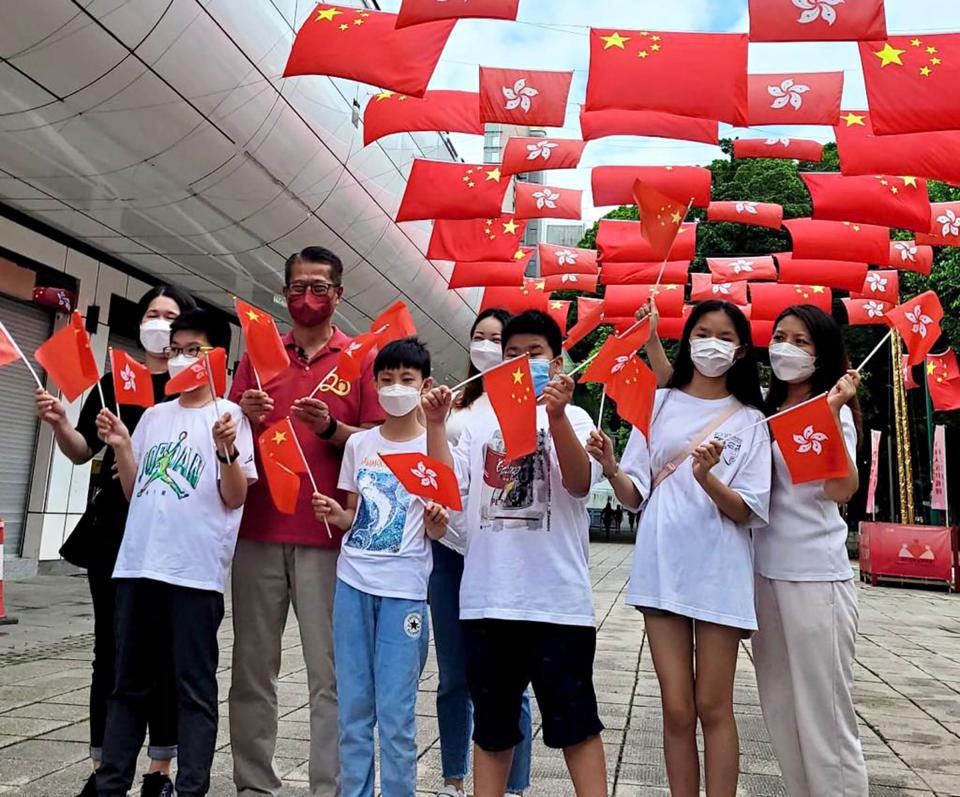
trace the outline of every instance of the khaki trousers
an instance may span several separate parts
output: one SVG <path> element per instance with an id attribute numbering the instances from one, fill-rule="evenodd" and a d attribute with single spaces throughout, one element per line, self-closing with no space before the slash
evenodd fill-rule
<path id="1" fill-rule="evenodd" d="M 278 725 L 277 684 L 281 661 L 281 640 L 291 603 L 299 622 L 300 637 L 306 669 L 310 704 L 310 745 L 309 780 L 311 797 L 336 797 L 339 793 L 338 723 L 332 628 L 332 613 L 336 582 L 337 550 L 303 546 L 263 543 L 239 539 L 232 567 L 232 597 L 234 640 L 229 708 L 231 744 L 238 797 L 278 795 L 282 782 L 273 765 Z"/>
<path id="2" fill-rule="evenodd" d="M 867 773 L 852 698 L 854 653 L 858 622 L 857 587 L 853 580 L 838 582 L 791 582 L 756 577 L 756 600 L 759 629 L 751 641 L 763 716 L 782 772 L 788 797 L 868 797 Z"/>

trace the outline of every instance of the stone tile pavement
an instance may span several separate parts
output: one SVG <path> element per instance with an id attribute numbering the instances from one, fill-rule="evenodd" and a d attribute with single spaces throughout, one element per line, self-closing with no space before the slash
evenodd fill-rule
<path id="1" fill-rule="evenodd" d="M 878 797 L 960 795 L 960 597 L 927 591 L 861 586 L 861 637 L 858 644 L 856 698 L 871 781 L 871 794 Z M 40 576 L 29 581 L 6 583 L 8 612 L 21 618 L 18 626 L 0 627 L 0 792 L 47 797 L 75 795 L 88 772 L 86 708 L 93 621 L 83 578 Z M 590 553 L 597 616 L 600 627 L 595 671 L 605 735 L 611 793 L 620 797 L 664 797 L 669 794 L 661 757 L 658 689 L 639 614 L 622 603 L 633 549 L 625 544 L 594 544 Z M 284 638 L 277 765 L 284 777 L 284 795 L 306 795 L 308 720 L 306 678 L 293 620 Z M 748 645 L 742 647 L 735 696 L 742 751 L 740 794 L 774 797 L 785 794 L 759 709 Z M 441 786 L 439 747 L 434 697 L 437 681 L 436 665 L 432 653 L 421 682 L 418 704 L 419 789 L 426 796 Z M 212 795 L 232 795 L 230 749 L 225 717 L 232 636 L 229 615 L 221 630 L 221 730 L 214 765 Z M 532 795 L 573 795 L 560 754 L 542 746 L 537 713 Z"/>

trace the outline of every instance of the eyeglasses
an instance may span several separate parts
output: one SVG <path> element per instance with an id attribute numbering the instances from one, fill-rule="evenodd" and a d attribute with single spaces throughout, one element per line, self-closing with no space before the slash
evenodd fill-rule
<path id="1" fill-rule="evenodd" d="M 320 282 L 305 283 L 299 282 L 293 282 L 288 287 L 289 293 L 296 296 L 303 296 L 308 290 L 315 296 L 321 297 L 329 294 L 342 286 Z"/>
<path id="2" fill-rule="evenodd" d="M 193 359 L 199 358 L 201 354 L 211 350 L 207 347 L 197 344 L 185 347 L 173 346 L 168 346 L 164 348 L 163 353 L 167 358 L 182 356 Z"/>

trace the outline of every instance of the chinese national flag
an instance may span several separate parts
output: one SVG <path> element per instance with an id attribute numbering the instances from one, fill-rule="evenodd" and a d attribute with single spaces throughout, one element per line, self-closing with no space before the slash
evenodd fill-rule
<path id="1" fill-rule="evenodd" d="M 917 243 L 927 245 L 960 247 L 960 202 L 938 202 L 931 205 L 930 229 L 924 234 L 917 234 L 916 239 Z"/>
<path id="2" fill-rule="evenodd" d="M 666 196 L 653 185 L 637 179 L 633 187 L 633 196 L 637 205 L 642 235 L 650 245 L 655 260 L 664 260 L 671 250 L 687 210 L 687 205 Z"/>
<path id="3" fill-rule="evenodd" d="M 450 467 L 421 453 L 380 454 L 381 459 L 402 485 L 411 495 L 420 497 L 426 501 L 432 501 L 454 511 L 462 511 L 462 505 L 458 481 L 454 472 Z"/>
<path id="4" fill-rule="evenodd" d="M 551 300 L 548 305 L 547 312 L 557 323 L 561 330 L 561 335 L 566 335 L 568 322 L 569 309 L 572 302 L 565 300 Z"/>
<path id="5" fill-rule="evenodd" d="M 371 351 L 383 344 L 378 335 L 368 332 L 355 336 L 339 353 L 336 370 L 339 377 L 348 382 L 352 382 L 360 378 L 363 370 L 363 365 Z"/>
<path id="6" fill-rule="evenodd" d="M 682 286 L 674 285 L 611 285 L 606 288 L 604 299 L 605 312 L 608 317 L 633 317 L 637 310 L 652 297 L 661 317 L 681 317 L 684 304 L 684 291 Z"/>
<path id="7" fill-rule="evenodd" d="M 899 304 L 900 299 L 899 284 L 899 272 L 891 270 L 874 270 L 868 272 L 861 286 L 856 290 L 851 292 L 851 298 L 875 299 L 894 305 Z"/>
<path id="8" fill-rule="evenodd" d="M 774 321 L 783 310 L 792 305 L 803 304 L 812 304 L 830 315 L 832 308 L 832 293 L 830 289 L 822 286 L 796 285 L 781 283 L 750 283 L 749 288 L 751 300 L 751 318 L 761 321 Z"/>
<path id="9" fill-rule="evenodd" d="M 523 259 L 509 262 L 464 262 L 456 263 L 450 277 L 448 285 L 449 289 L 458 289 L 474 287 L 518 287 L 523 285 L 525 273 L 534 250 L 530 249 Z"/>
<path id="10" fill-rule="evenodd" d="M 510 261 L 519 250 L 526 226 L 526 221 L 518 220 L 511 214 L 488 219 L 456 220 L 435 220 L 427 254 L 428 259 L 470 262 L 483 261 Z"/>
<path id="11" fill-rule="evenodd" d="M 783 208 L 779 204 L 748 201 L 712 201 L 707 208 L 707 220 L 713 222 L 728 222 L 759 226 L 774 229 L 781 229 L 783 218 Z"/>
<path id="12" fill-rule="evenodd" d="M 804 403 L 778 417 L 771 418 L 769 422 L 774 437 L 791 475 L 792 483 L 797 484 L 843 477 L 849 473 L 848 457 L 842 433 L 824 395 L 816 399 Z"/>
<path id="13" fill-rule="evenodd" d="M 854 298 L 843 298 L 841 300 L 847 312 L 848 324 L 855 325 L 885 324 L 884 315 L 893 308 L 893 304 L 874 299 Z"/>
<path id="14" fill-rule="evenodd" d="M 480 120 L 478 106 L 479 100 L 478 93 L 439 90 L 426 92 L 422 98 L 411 97 L 390 91 L 379 92 L 370 99 L 364 113 L 364 146 L 388 135 L 404 132 L 433 131 L 460 132 L 470 134 L 484 134 L 484 125 Z"/>
<path id="15" fill-rule="evenodd" d="M 886 26 L 883 0 L 859 0 L 842 4 L 844 0 L 792 0 L 792 3 L 778 0 L 749 0 L 750 40 L 757 42 L 838 41 L 878 40 L 886 37 Z"/>
<path id="16" fill-rule="evenodd" d="M 752 344 L 759 349 L 768 348 L 772 340 L 774 321 L 770 320 L 750 320 Z"/>
<path id="17" fill-rule="evenodd" d="M 299 474 L 307 472 L 307 465 L 295 440 L 295 434 L 289 418 L 285 419 L 267 428 L 259 435 L 258 442 L 261 467 L 265 477 L 272 500 L 279 511 L 286 514 L 295 514 L 301 484 Z"/>
<path id="18" fill-rule="evenodd" d="M 632 355 L 624 365 L 606 384 L 606 392 L 616 403 L 619 417 L 631 424 L 645 436 L 649 436 L 649 427 L 652 415 L 657 384 L 655 375 L 638 356 Z"/>
<path id="19" fill-rule="evenodd" d="M 39 347 L 35 353 L 35 359 L 47 372 L 60 389 L 67 401 L 71 402 L 99 380 L 99 370 L 91 347 L 90 338 L 84 326 L 84 322 L 78 311 L 73 311 L 68 324 Z"/>
<path id="20" fill-rule="evenodd" d="M 787 254 L 778 254 L 777 259 L 779 266 L 779 281 L 790 283 L 818 285 L 850 291 L 860 291 L 867 276 L 868 264 L 848 261 L 796 259 Z"/>
<path id="21" fill-rule="evenodd" d="M 805 218 L 786 220 L 783 225 L 790 233 L 793 244 L 793 256 L 800 259 L 835 259 L 861 262 L 872 264 L 885 263 L 889 254 L 890 231 L 886 227 L 835 221 L 822 221 Z"/>
<path id="22" fill-rule="evenodd" d="M 516 185 L 515 198 L 515 214 L 517 218 L 527 219 L 534 218 L 551 218 L 580 220 L 582 216 L 582 191 L 574 189 L 560 188 L 518 181 Z"/>
<path id="23" fill-rule="evenodd" d="M 879 136 L 960 129 L 960 94 L 955 90 L 960 81 L 960 33 L 914 36 L 895 36 L 882 41 L 862 41 L 859 46 L 873 131 Z"/>
<path id="24" fill-rule="evenodd" d="M 0 366 L 8 364 L 21 358 L 21 354 L 12 337 L 4 325 L 0 322 Z"/>
<path id="25" fill-rule="evenodd" d="M 756 257 L 724 258 L 707 258 L 706 261 L 714 282 L 720 283 L 727 282 L 763 280 L 776 280 L 778 276 L 776 267 L 772 256 L 760 256 Z"/>
<path id="26" fill-rule="evenodd" d="M 584 141 L 590 141 L 612 136 L 643 136 L 694 141 L 715 145 L 719 143 L 719 125 L 717 121 L 646 110 L 632 110 L 612 109 L 591 111 L 583 108 L 580 115 L 581 130 Z"/>
<path id="27" fill-rule="evenodd" d="M 563 127 L 566 115 L 567 100 L 574 72 L 558 72 L 480 67 L 480 118 L 486 123 L 498 123 L 521 126 Z"/>
<path id="28" fill-rule="evenodd" d="M 681 340 L 683 331 L 690 313 L 693 309 L 693 305 L 685 305 L 679 318 L 661 318 L 658 324 L 658 334 L 661 339 L 666 340 Z"/>
<path id="29" fill-rule="evenodd" d="M 741 306 L 747 304 L 747 282 L 741 281 L 715 283 L 711 274 L 696 273 L 691 275 L 691 301 L 696 302 L 715 300 L 727 301 Z"/>
<path id="30" fill-rule="evenodd" d="M 651 246 L 643 236 L 640 222 L 603 219 L 599 222 L 596 238 L 596 243 L 601 261 L 605 264 L 613 262 L 624 263 L 653 262 L 656 258 Z M 670 260 L 692 260 L 696 254 L 697 224 L 686 223 L 681 225 L 669 254 Z"/>
<path id="31" fill-rule="evenodd" d="M 595 293 L 597 289 L 598 279 L 597 273 L 592 275 L 572 273 L 563 273 L 541 278 L 546 292 L 561 291 L 575 291 L 587 293 Z"/>
<path id="32" fill-rule="evenodd" d="M 866 175 L 885 174 L 910 175 L 960 184 L 960 131 L 953 130 L 878 136 L 874 134 L 869 111 L 844 111 L 834 128 L 841 172 L 846 175 Z"/>
<path id="33" fill-rule="evenodd" d="M 890 241 L 890 259 L 888 265 L 899 270 L 916 272 L 927 276 L 931 273 L 933 258 L 933 248 L 928 245 L 919 245 L 914 241 Z"/>
<path id="34" fill-rule="evenodd" d="M 504 175 L 510 175 L 528 172 L 578 168 L 585 146 L 583 141 L 569 139 L 510 137 L 504 149 L 501 170 Z"/>
<path id="35" fill-rule="evenodd" d="M 484 219 L 500 217 L 505 194 L 511 179 L 502 175 L 497 164 L 475 165 L 452 162 L 415 159 L 408 180 L 405 192 L 395 221 L 407 221 L 429 219 Z"/>
<path id="36" fill-rule="evenodd" d="M 479 312 L 492 308 L 499 308 L 504 309 L 513 314 L 518 314 L 527 310 L 535 310 L 546 312 L 549 296 L 545 289 L 545 281 L 526 279 L 520 287 L 488 287 L 484 291 Z"/>
<path id="37" fill-rule="evenodd" d="M 208 375 L 207 362 L 209 361 L 214 388 L 217 396 L 223 396 L 226 392 L 227 370 L 226 364 L 227 358 L 226 351 L 221 348 L 216 348 L 200 356 L 197 361 L 169 380 L 165 387 L 165 395 L 171 396 L 192 390 L 209 386 L 211 381 Z"/>
<path id="38" fill-rule="evenodd" d="M 771 137 L 764 139 L 734 139 L 733 154 L 734 159 L 757 158 L 795 160 L 813 162 L 818 162 L 822 160 L 824 145 L 816 141 L 811 140 L 780 137 Z"/>
<path id="39" fill-rule="evenodd" d="M 536 402 L 528 357 L 517 360 L 508 361 L 483 375 L 484 388 L 498 419 L 505 447 L 505 460 L 511 461 L 535 452 L 537 440 Z"/>
<path id="40" fill-rule="evenodd" d="M 397 28 L 419 25 L 438 20 L 455 20 L 461 18 L 482 18 L 506 20 L 515 20 L 517 16 L 519 0 L 473 0 L 469 3 L 439 3 L 435 0 L 402 0 L 396 23 Z"/>
<path id="41" fill-rule="evenodd" d="M 155 402 L 151 375 L 148 368 L 123 351 L 111 349 L 110 354 L 111 368 L 115 395 L 118 405 L 134 405 L 146 408 L 153 407 Z"/>
<path id="42" fill-rule="evenodd" d="M 597 251 L 591 250 L 566 247 L 540 243 L 538 248 L 540 269 L 542 277 L 565 273 L 598 274 Z"/>
<path id="43" fill-rule="evenodd" d="M 725 121 L 737 126 L 747 126 L 747 59 L 748 43 L 746 34 L 712 34 L 590 29 L 590 63 L 585 107 L 589 110 L 618 109 L 658 111 L 705 119 Z"/>
<path id="44" fill-rule="evenodd" d="M 660 284 L 669 284 L 683 286 L 687 284 L 690 265 L 690 261 L 668 261 L 649 263 L 604 263 L 600 276 L 600 282 L 604 285 L 652 285 L 657 283 L 659 278 Z"/>
<path id="45" fill-rule="evenodd" d="M 563 344 L 564 351 L 569 351 L 591 333 L 603 322 L 605 309 L 604 300 L 578 297 L 577 304 L 577 322 L 568 330 L 566 339 Z"/>
<path id="46" fill-rule="evenodd" d="M 694 207 L 708 207 L 710 200 L 712 174 L 707 168 L 688 166 L 599 166 L 592 169 L 592 188 L 594 204 L 598 206 L 631 204 L 635 202 L 634 185 L 639 181 L 686 208 L 692 198 Z"/>
<path id="47" fill-rule="evenodd" d="M 650 337 L 650 323 L 646 320 L 635 327 L 636 328 L 624 336 L 609 336 L 596 355 L 594 360 L 585 370 L 580 378 L 581 383 L 599 383 L 606 384 L 624 368 L 631 357 L 646 344 Z"/>
<path id="48" fill-rule="evenodd" d="M 801 174 L 813 200 L 813 218 L 817 220 L 846 221 L 907 229 L 928 233 L 931 209 L 926 181 L 916 177 L 864 176 L 844 176 L 838 173 L 811 173 Z"/>
<path id="49" fill-rule="evenodd" d="M 252 365 L 263 385 L 288 369 L 290 360 L 273 318 L 265 312 L 257 309 L 239 299 L 235 299 L 237 313 L 245 339 L 247 351 Z"/>
<path id="50" fill-rule="evenodd" d="M 456 21 L 442 21 L 427 23 L 410 29 L 396 30 L 397 17 L 393 14 L 321 3 L 310 14 L 297 34 L 283 76 L 312 75 L 327 75 L 361 82 L 415 97 L 423 96 Z"/>
<path id="51" fill-rule="evenodd" d="M 926 371 L 929 390 L 934 409 L 941 411 L 947 411 L 960 409 L 960 367 L 953 351 L 948 349 L 944 354 L 936 355 L 926 355 Z"/>
<path id="52" fill-rule="evenodd" d="M 792 125 L 799 124 L 822 125 L 835 125 L 839 118 L 844 76 L 843 72 L 758 74 L 749 76 L 749 111 L 750 125 Z"/>
<path id="53" fill-rule="evenodd" d="M 904 388 L 908 390 L 919 387 L 919 384 L 915 380 L 913 374 L 913 367 L 909 363 L 909 355 L 901 355 L 901 368 L 903 379 Z"/>
<path id="54" fill-rule="evenodd" d="M 378 337 L 378 346 L 382 347 L 388 343 L 397 340 L 417 335 L 417 330 L 411 315 L 405 303 L 398 300 L 371 323 L 370 332 Z"/>
<path id="55" fill-rule="evenodd" d="M 912 366 L 922 362 L 941 335 L 940 323 L 944 314 L 939 298 L 934 291 L 927 291 L 891 310 L 885 316 L 887 323 L 901 335 L 908 351 L 908 364 Z"/>

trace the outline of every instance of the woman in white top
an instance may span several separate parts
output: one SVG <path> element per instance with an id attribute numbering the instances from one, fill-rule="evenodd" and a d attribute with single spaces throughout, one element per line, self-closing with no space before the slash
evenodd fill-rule
<path id="1" fill-rule="evenodd" d="M 696 731 L 698 718 L 704 735 L 706 789 L 709 797 L 734 797 L 737 789 L 739 746 L 733 711 L 734 676 L 741 638 L 757 628 L 753 592 L 753 549 L 749 527 L 766 523 L 770 483 L 770 449 L 749 325 L 740 308 L 725 302 L 709 301 L 696 306 L 687 322 L 667 389 L 657 392 L 648 441 L 635 428 L 618 468 L 608 436 L 595 431 L 587 450 L 600 462 L 621 503 L 630 510 L 646 502 L 640 520 L 627 603 L 641 609 L 661 690 L 666 765 L 672 797 L 698 797 L 700 784 Z"/>
<path id="2" fill-rule="evenodd" d="M 769 353 L 773 374 L 765 408 L 769 416 L 825 392 L 846 444 L 848 467 L 845 477 L 794 485 L 777 443 L 773 444 L 773 479 L 768 527 L 756 536 L 756 601 L 760 630 L 751 640 L 763 713 L 789 797 L 867 797 L 867 775 L 852 698 L 854 652 L 858 621 L 857 591 L 846 547 L 848 528 L 838 509 L 859 489 L 856 455 L 860 415 L 856 395 L 860 374 L 850 369 L 840 329 L 832 318 L 814 306 L 800 305 L 787 308 L 776 321 Z"/>
<path id="3" fill-rule="evenodd" d="M 440 736 L 443 785 L 437 797 L 464 797 L 464 782 L 469 769 L 469 754 L 472 732 L 472 706 L 467 684 L 465 643 L 459 617 L 460 593 L 467 541 L 456 518 L 451 518 L 447 533 L 442 540 L 432 542 L 434 564 L 429 584 L 429 599 L 439 673 L 437 696 L 437 712 Z M 472 377 L 502 362 L 501 333 L 511 314 L 501 309 L 488 309 L 479 314 L 471 330 L 470 363 L 468 376 Z M 467 384 L 456 397 L 446 425 L 448 441 L 453 448 L 465 428 L 480 415 L 492 411 L 489 399 L 484 391 L 483 379 L 479 378 Z M 532 725 L 529 698 L 525 693 L 521 713 L 521 730 L 524 740 L 516 747 L 506 792 L 519 795 L 530 786 Z"/>

